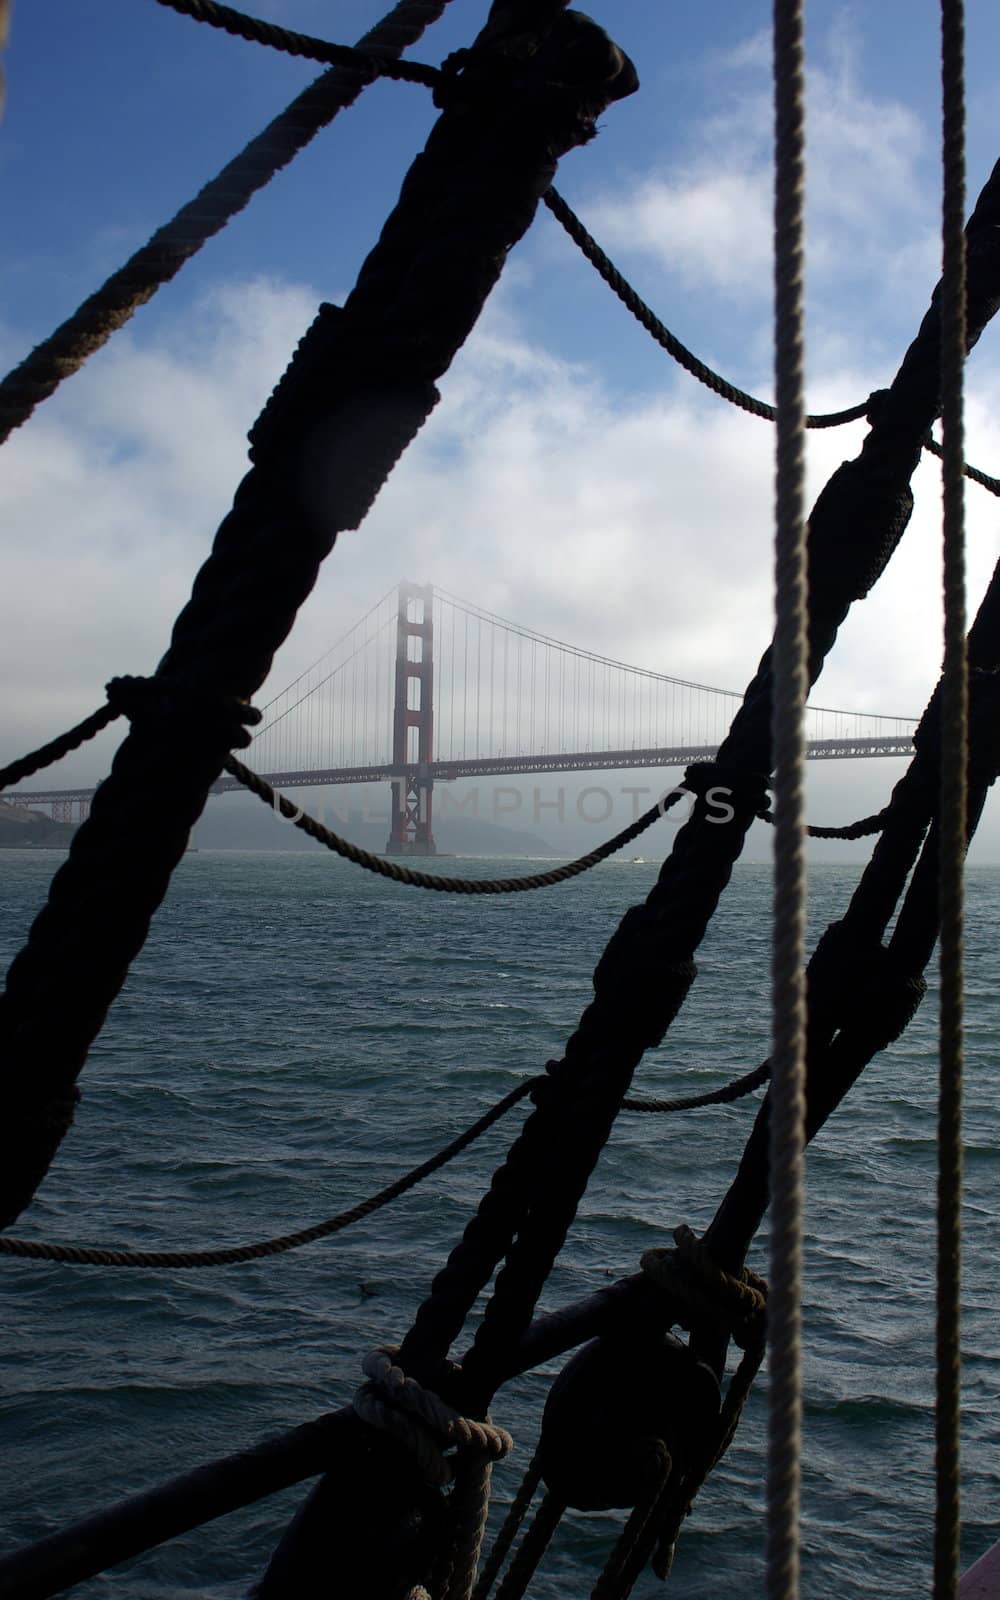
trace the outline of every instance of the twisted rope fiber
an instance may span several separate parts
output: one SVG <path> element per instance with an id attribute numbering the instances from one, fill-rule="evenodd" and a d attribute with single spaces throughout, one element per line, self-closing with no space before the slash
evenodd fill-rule
<path id="1" fill-rule="evenodd" d="M 69 753 L 96 736 L 122 714 L 122 710 L 109 702 L 69 730 L 48 743 L 29 753 L 0 770 L 0 791 L 16 783 L 57 762 Z"/>
<path id="2" fill-rule="evenodd" d="M 770 1061 L 765 1061 L 751 1072 L 735 1079 L 715 1090 L 689 1096 L 663 1099 L 644 1099 L 627 1097 L 622 1100 L 622 1110 L 666 1113 L 731 1102 L 748 1095 L 768 1081 L 770 1076 Z"/>
<path id="3" fill-rule="evenodd" d="M 304 35 L 247 15 L 213 0 L 156 0 L 159 4 L 185 16 L 222 30 L 233 36 L 264 45 L 294 56 L 332 65 L 368 69 L 372 79 L 381 76 L 434 88 L 441 79 L 440 69 L 419 63 L 396 62 L 359 48 L 333 44 L 312 36 Z"/>
<path id="4" fill-rule="evenodd" d="M 760 419 L 776 421 L 777 408 L 749 394 L 707 366 L 667 328 L 605 253 L 561 195 L 552 187 L 542 198 L 549 209 L 600 276 L 645 330 L 682 368 L 722 398 Z M 869 417 L 870 398 L 852 407 L 836 412 L 806 415 L 804 425 L 811 429 L 832 428 Z M 1000 495 L 1000 481 L 969 464 L 962 468 L 966 475 L 996 495 Z M 936 455 L 941 456 L 941 448 L 933 438 L 927 437 L 924 447 Z"/>
<path id="5" fill-rule="evenodd" d="M 678 364 L 716 394 L 747 412 L 764 420 L 777 421 L 777 408 L 749 394 L 727 380 L 704 363 L 669 331 L 596 242 L 556 189 L 550 189 L 542 198 L 549 209 L 605 282 L 644 328 Z M 804 425 L 817 429 L 834 427 L 866 418 L 868 407 L 867 400 L 845 410 L 808 416 Z"/>
<path id="6" fill-rule="evenodd" d="M 173 1250 L 122 1250 L 35 1241 L 0 1235 L 0 1255 L 87 1265 L 126 1267 L 198 1268 L 243 1263 L 283 1253 L 339 1232 L 390 1203 L 452 1160 L 513 1108 L 518 1102 L 547 1082 L 543 1074 L 522 1082 L 445 1147 L 376 1194 L 335 1216 L 296 1232 L 237 1247 L 191 1251 Z"/>
<path id="7" fill-rule="evenodd" d="M 1000 478 L 992 476 L 971 465 L 963 464 L 962 471 L 964 476 L 984 487 L 994 495 L 1000 496 Z M 944 452 L 941 444 L 931 436 L 924 441 L 924 448 L 937 457 L 943 459 Z"/>
<path id="8" fill-rule="evenodd" d="M 486 1600 L 500 1572 L 541 1480 L 540 1460 L 537 1451 L 526 1469 L 503 1523 L 492 1545 L 489 1556 L 480 1573 L 472 1600 Z"/>
<path id="9" fill-rule="evenodd" d="M 377 53 L 380 63 L 417 41 L 427 26 L 439 18 L 451 0 L 399 0 L 392 10 L 357 42 L 362 54 L 354 65 L 330 69 L 304 90 L 255 138 L 90 296 L 77 310 L 0 382 L 0 445 L 29 418 L 37 405 L 46 399 L 147 302 L 213 236 L 219 231 L 342 110 L 350 106 L 371 80 L 371 71 L 363 70 L 365 58 Z"/>
<path id="10" fill-rule="evenodd" d="M 807 557 L 805 498 L 804 316 L 805 77 L 803 0 L 775 0 L 773 48 L 775 120 L 775 387 L 777 396 L 774 674 L 772 744 L 775 766 L 774 931 L 773 935 L 770 1165 L 771 1207 L 767 1493 L 767 1593 L 770 1600 L 797 1600 L 799 1589 L 799 1529 L 801 1408 L 801 1278 L 802 1264 L 806 1014 L 805 977 L 805 704 L 808 690 Z"/>
<path id="11" fill-rule="evenodd" d="M 60 736 L 0 770 L 0 791 L 51 765 L 95 736 L 123 714 L 130 719 L 147 712 L 154 701 L 167 698 L 167 690 L 153 678 L 124 675 L 110 680 L 106 686 L 107 704 Z M 235 742 L 244 748 L 250 741 L 244 726 L 257 724 L 263 715 L 256 708 L 230 697 L 224 697 L 214 705 L 215 711 L 230 722 Z M 195 714 L 207 710 L 211 703 L 194 693 L 184 695 Z M 174 699 L 184 694 L 178 685 L 169 692 Z"/>
<path id="12" fill-rule="evenodd" d="M 361 1419 L 396 1436 L 412 1451 L 429 1482 L 441 1486 L 453 1481 L 452 1502 L 455 1531 L 447 1580 L 440 1600 L 471 1600 L 488 1511 L 492 1463 L 508 1454 L 514 1445 L 510 1433 L 490 1422 L 467 1418 L 412 1378 L 397 1363 L 399 1347 L 387 1346 L 370 1351 L 362 1366 L 368 1381 L 357 1391 L 352 1406 Z M 454 1456 L 444 1453 L 454 1448 Z"/>
<path id="13" fill-rule="evenodd" d="M 942 676 L 942 743 L 939 858 L 940 980 L 938 1147 L 935 1474 L 934 1600 L 951 1600 L 957 1594 L 960 1545 L 961 1262 L 964 868 L 967 833 L 968 681 L 965 637 L 965 539 L 962 464 L 964 457 L 963 383 L 966 334 L 965 233 L 965 169 L 964 0 L 941 0 L 942 140 L 943 186 L 942 221 L 943 255 L 941 337 L 942 397 L 944 662 Z"/>
<path id="14" fill-rule="evenodd" d="M 460 894 L 485 895 L 520 892 L 557 885 L 588 870 L 631 842 L 660 818 L 679 796 L 673 791 L 618 834 L 587 855 L 553 869 L 527 876 L 496 879 L 468 879 L 428 873 L 407 867 L 354 845 L 302 811 L 234 757 L 225 762 L 225 770 L 270 807 L 276 809 L 302 831 L 345 859 L 367 870 L 407 886 Z"/>

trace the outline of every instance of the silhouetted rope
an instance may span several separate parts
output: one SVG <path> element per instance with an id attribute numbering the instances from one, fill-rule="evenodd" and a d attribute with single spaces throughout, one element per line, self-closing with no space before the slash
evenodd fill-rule
<path id="1" fill-rule="evenodd" d="M 258 43 L 297 57 L 331 65 L 367 70 L 373 80 L 377 75 L 434 88 L 440 79 L 441 69 L 420 63 L 397 62 L 361 48 L 338 45 L 266 22 L 210 0 L 157 0 L 157 4 L 248 41 Z"/>
<path id="2" fill-rule="evenodd" d="M 541 198 L 604 281 L 645 329 L 678 364 L 723 399 L 764 420 L 776 421 L 777 409 L 734 385 L 704 363 L 670 332 L 611 261 L 558 192 L 553 187 Z M 817 429 L 834 427 L 866 418 L 868 406 L 867 400 L 843 411 L 807 416 L 806 426 Z"/>
<path id="3" fill-rule="evenodd" d="M 965 633 L 965 588 L 966 578 L 963 465 L 964 451 L 963 385 L 966 342 L 965 139 L 964 0 L 941 0 L 942 142 L 943 169 L 941 335 L 944 650 L 941 684 L 941 749 L 939 827 L 940 984 L 937 1219 L 934 1600 L 953 1600 L 957 1593 L 960 1552 L 960 1505 L 962 1150 L 964 867 L 967 839 L 969 728 L 968 666 Z"/>
<path id="4" fill-rule="evenodd" d="M 366 63 L 376 54 L 381 64 L 416 41 L 427 26 L 439 18 L 451 0 L 402 0 L 358 42 L 359 57 L 349 65 L 332 68 L 304 90 L 215 177 L 69 317 L 0 382 L 0 444 L 64 381 L 75 372 L 214 235 L 343 109 L 351 104 L 372 79 Z"/>
<path id="5" fill-rule="evenodd" d="M 296 1232 L 237 1247 L 191 1251 L 173 1250 L 123 1250 L 26 1240 L 0 1234 L 0 1255 L 76 1264 L 127 1267 L 199 1268 L 244 1263 L 286 1252 L 338 1232 L 389 1204 L 456 1157 L 531 1092 L 547 1082 L 544 1074 L 522 1082 L 447 1146 L 376 1194 L 335 1216 Z"/>
<path id="6" fill-rule="evenodd" d="M 962 468 L 963 474 L 971 480 L 982 486 L 996 496 L 1000 496 L 1000 478 L 991 476 L 979 469 L 966 463 Z M 924 448 L 942 460 L 944 452 L 941 444 L 931 436 L 924 441 Z"/>
<path id="7" fill-rule="evenodd" d="M 223 718 L 232 737 L 232 745 L 242 748 L 251 743 L 245 727 L 260 722 L 262 713 L 255 708 L 234 698 L 221 698 L 211 709 L 205 698 L 194 692 L 186 694 L 175 685 L 169 693 L 155 679 L 125 675 L 110 680 L 106 686 L 108 702 L 77 725 L 47 744 L 19 759 L 0 770 L 0 791 L 51 765 L 98 734 L 120 716 L 125 715 L 132 721 L 168 699 L 189 701 L 193 712 L 205 713 L 213 709 L 217 718 Z"/>
<path id="8" fill-rule="evenodd" d="M 855 840 L 877 834 L 883 830 L 888 814 L 888 808 L 884 808 L 879 812 L 842 826 L 807 825 L 805 830 L 808 836 L 823 839 Z M 774 826 L 775 822 L 774 813 L 769 809 L 758 812 L 758 819 Z"/>
<path id="9" fill-rule="evenodd" d="M 686 371 L 722 398 L 762 420 L 776 421 L 776 407 L 753 396 L 727 380 L 704 363 L 668 329 L 605 253 L 561 195 L 552 187 L 542 198 L 549 209 L 600 276 L 653 339 Z M 827 429 L 868 418 L 870 398 L 854 406 L 837 412 L 805 415 L 805 426 L 810 429 Z M 1000 496 L 1000 480 L 970 465 L 964 465 L 965 475 L 995 494 Z M 929 436 L 924 447 L 937 456 L 941 455 L 941 446 Z"/>
<path id="10" fill-rule="evenodd" d="M 229 757 L 224 769 L 269 806 L 291 821 L 298 828 L 330 850 L 364 869 L 408 886 L 460 894 L 485 895 L 521 892 L 553 886 L 582 874 L 631 842 L 660 818 L 679 796 L 679 791 L 672 791 L 617 835 L 586 855 L 547 871 L 523 877 L 470 879 L 423 872 L 356 846 L 302 811 L 234 757 Z"/>
<path id="11" fill-rule="evenodd" d="M 715 1090 L 689 1096 L 663 1099 L 645 1099 L 626 1097 L 622 1102 L 623 1109 L 644 1112 L 668 1113 L 711 1105 L 729 1103 L 744 1097 L 768 1081 L 770 1077 L 770 1061 L 765 1061 L 751 1072 L 735 1079 Z"/>

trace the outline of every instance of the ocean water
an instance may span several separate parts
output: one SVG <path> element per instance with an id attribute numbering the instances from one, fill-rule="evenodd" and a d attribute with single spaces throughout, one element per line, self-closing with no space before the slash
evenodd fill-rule
<path id="1" fill-rule="evenodd" d="M 616 861 L 558 889 L 498 900 L 452 899 L 401 889 L 321 854 L 189 854 L 85 1070 L 79 1118 L 35 1204 L 14 1231 L 33 1237 L 162 1248 L 242 1242 L 305 1225 L 353 1203 L 425 1157 L 559 1049 L 589 994 L 589 973 L 618 916 L 653 883 L 655 866 Z M 367 1348 L 398 1340 L 525 1113 L 520 1107 L 459 1159 L 395 1205 L 334 1238 L 262 1263 L 196 1272 L 100 1269 L 0 1260 L 3 1302 L 0 1491 L 4 1551 L 168 1476 L 348 1402 Z M 803 1593 L 807 1600 L 928 1594 L 932 1532 L 936 1000 L 932 990 L 904 1039 L 876 1061 L 809 1152 L 806 1263 Z M 996 1010 L 1000 869 L 970 871 L 964 1283 L 964 1561 L 1000 1539 L 1000 1331 L 995 1247 L 999 1184 L 1000 1031 Z M 668 1243 L 677 1222 L 706 1226 L 734 1170 L 759 1097 L 667 1118 L 622 1116 L 543 1301 L 546 1310 L 636 1270 L 642 1249 Z M 700 978 L 666 1041 L 639 1069 L 635 1092 L 662 1095 L 712 1088 L 767 1054 L 768 872 L 741 866 L 699 955 Z M 730 1453 L 703 1490 L 682 1535 L 668 1593 L 681 1600 L 762 1593 L 765 1375 L 761 1374 Z M 305 1485 L 185 1536 L 74 1590 L 83 1599 L 236 1600 L 260 1570 Z M 568 1517 L 532 1590 L 542 1600 L 584 1597 L 619 1525 L 614 1514 Z M 5 852 L 0 867 L 0 955 L 14 954 L 58 857 Z M 514 1433 L 518 1449 L 493 1478 L 499 1501 L 508 1500 L 531 1453 L 551 1367 L 517 1381 L 499 1394 L 493 1415 Z M 858 869 L 815 867 L 811 883 L 814 930 L 842 912 Z M 521 870 L 506 861 L 468 867 L 492 874 Z M 647 1573 L 635 1595 L 664 1593 Z M 750 1263 L 767 1271 L 763 1239 Z"/>

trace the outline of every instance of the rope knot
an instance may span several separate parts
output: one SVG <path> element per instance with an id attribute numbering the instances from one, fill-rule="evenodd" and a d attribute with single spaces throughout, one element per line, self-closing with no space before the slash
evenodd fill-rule
<path id="1" fill-rule="evenodd" d="M 650 1249 L 643 1253 L 640 1263 L 642 1272 L 677 1303 L 679 1324 L 691 1330 L 693 1326 L 721 1328 L 743 1350 L 763 1345 L 766 1325 L 767 1283 L 745 1267 L 737 1277 L 719 1267 L 704 1243 L 683 1223 L 674 1231 L 675 1249 Z"/>
<path id="2" fill-rule="evenodd" d="M 230 749 L 248 747 L 252 741 L 247 728 L 262 721 L 262 711 L 235 697 L 223 696 L 202 696 L 195 689 L 156 678 L 126 675 L 114 678 L 106 685 L 107 702 L 116 715 L 124 715 L 134 726 L 149 716 L 164 718 L 180 712 L 197 720 L 208 731 L 219 735 Z"/>
<path id="3" fill-rule="evenodd" d="M 708 761 L 692 763 L 685 771 L 683 787 L 698 798 L 720 809 L 727 807 L 731 810 L 746 811 L 751 817 L 769 809 L 769 778 L 767 774 L 753 772 Z M 717 820 L 730 821 L 731 817 L 726 818 Z"/>
<path id="4" fill-rule="evenodd" d="M 510 1433 L 492 1423 L 488 1417 L 483 1421 L 467 1418 L 405 1373 L 397 1363 L 398 1346 L 373 1348 L 364 1359 L 363 1370 L 368 1381 L 357 1390 L 352 1403 L 356 1414 L 370 1424 L 390 1432 L 412 1451 L 429 1482 L 442 1487 L 454 1480 L 462 1454 L 475 1454 L 491 1462 L 503 1458 L 514 1447 Z"/>

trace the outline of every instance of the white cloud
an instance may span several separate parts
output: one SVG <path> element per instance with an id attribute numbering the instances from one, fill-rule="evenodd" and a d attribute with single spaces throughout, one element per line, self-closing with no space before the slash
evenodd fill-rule
<path id="1" fill-rule="evenodd" d="M 645 256 L 686 289 L 713 290 L 746 306 L 765 307 L 771 296 L 772 180 L 772 116 L 769 38 L 757 34 L 740 47 L 712 58 L 714 114 L 693 128 L 687 155 L 677 164 L 675 153 L 638 171 L 626 193 L 605 194 L 587 202 L 587 216 L 597 233 L 628 260 Z M 807 124 L 808 270 L 812 296 L 820 308 L 863 285 L 867 295 L 895 311 L 921 309 L 937 276 L 936 215 L 920 180 L 928 144 L 920 120 L 903 104 L 872 98 L 862 87 L 851 33 L 841 27 L 830 30 L 824 51 L 809 71 Z"/>

